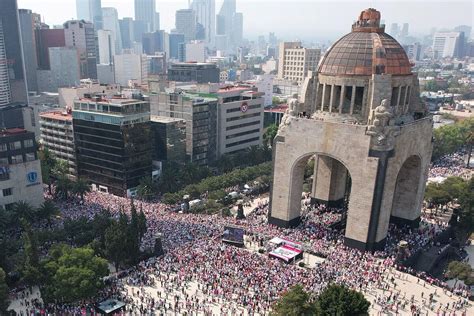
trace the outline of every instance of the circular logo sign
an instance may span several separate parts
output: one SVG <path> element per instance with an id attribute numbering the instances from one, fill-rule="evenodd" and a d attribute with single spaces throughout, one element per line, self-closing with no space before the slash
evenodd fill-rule
<path id="1" fill-rule="evenodd" d="M 242 104 L 240 108 L 241 112 L 245 113 L 246 111 L 247 113 L 248 108 L 248 104 L 249 103 L 246 102 L 242 103 Z"/>
<path id="2" fill-rule="evenodd" d="M 38 176 L 37 172 L 33 171 L 27 174 L 27 179 L 29 183 L 35 183 L 37 182 Z"/>

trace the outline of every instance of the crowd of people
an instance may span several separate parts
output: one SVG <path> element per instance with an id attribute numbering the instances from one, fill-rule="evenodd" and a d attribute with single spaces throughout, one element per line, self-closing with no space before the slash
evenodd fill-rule
<path id="1" fill-rule="evenodd" d="M 266 315 L 280 295 L 294 285 L 301 284 L 313 295 L 317 295 L 330 283 L 342 284 L 375 297 L 373 303 L 385 310 L 413 312 L 424 307 L 433 310 L 466 312 L 467 289 L 462 287 L 454 289 L 459 296 L 457 304 L 438 306 L 431 301 L 418 302 L 396 290 L 394 276 L 404 279 L 402 271 L 415 275 L 428 283 L 448 288 L 443 282 L 399 265 L 395 262 L 398 242 L 403 239 L 408 243 L 411 251 L 417 251 L 432 241 L 446 226 L 423 217 L 419 228 L 399 228 L 391 224 L 385 249 L 374 253 L 364 252 L 346 247 L 343 241 L 343 232 L 331 226 L 343 219 L 343 209 L 308 205 L 303 202 L 301 225 L 294 229 L 283 229 L 267 224 L 268 203 L 259 204 L 244 220 L 219 215 L 183 214 L 168 211 L 169 207 L 161 203 L 135 201 L 137 208 L 142 209 L 147 218 L 148 230 L 143 240 L 142 248 L 153 248 L 157 234 L 161 234 L 165 255 L 142 262 L 129 270 L 117 273 L 107 281 L 107 285 L 95 302 L 108 298 L 115 298 L 126 303 L 126 311 L 135 314 L 144 314 L 150 311 L 160 311 L 164 316 L 168 313 L 214 315 Z M 321 256 L 325 259 L 314 268 L 302 268 L 284 263 L 258 252 L 221 243 L 221 237 L 224 227 L 229 225 L 240 226 L 246 231 L 247 243 L 257 243 L 257 248 L 273 237 L 282 237 L 302 243 L 308 252 Z M 129 212 L 131 202 L 127 199 L 97 192 L 90 192 L 82 202 L 78 199 L 57 202 L 62 212 L 57 224 L 66 219 L 77 219 L 84 216 L 91 219 L 103 209 L 108 209 L 116 219 L 121 211 Z M 45 314 L 64 315 L 79 315 L 85 310 L 91 310 L 94 302 L 82 302 L 73 306 L 57 304 L 43 305 L 38 297 L 28 301 L 28 309 L 41 311 Z M 432 172 L 439 174 L 449 165 L 445 164 Z M 377 295 L 381 289 L 384 293 L 391 289 L 388 295 Z"/>
<path id="2" fill-rule="evenodd" d="M 472 169 L 466 168 L 465 158 L 466 154 L 463 150 L 458 151 L 458 152 L 444 156 L 433 163 L 429 171 L 429 178 L 437 178 L 439 177 L 444 178 L 452 176 L 461 177 L 465 179 L 465 180 L 470 179 L 473 175 Z"/>

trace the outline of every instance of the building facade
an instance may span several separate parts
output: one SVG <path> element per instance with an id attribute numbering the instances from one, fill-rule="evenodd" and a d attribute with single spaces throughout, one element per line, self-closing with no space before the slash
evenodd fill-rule
<path id="1" fill-rule="evenodd" d="M 196 38 L 196 13 L 191 9 L 184 9 L 176 11 L 175 22 L 175 26 L 178 33 L 184 34 L 185 41 L 188 42 Z"/>
<path id="2" fill-rule="evenodd" d="M 101 30 L 103 27 L 101 0 L 76 0 L 76 11 L 78 20 L 84 20 L 93 23 L 96 30 Z"/>
<path id="3" fill-rule="evenodd" d="M 114 43 L 114 36 L 112 31 L 104 29 L 97 31 L 98 43 L 99 60 L 99 64 L 103 64 L 108 65 L 113 64 L 113 62 L 116 50 L 115 51 L 116 47 Z"/>
<path id="4" fill-rule="evenodd" d="M 97 53 L 94 26 L 91 22 L 87 22 L 83 20 L 71 20 L 64 23 L 64 30 L 66 47 L 72 48 L 76 48 L 78 53 L 80 66 L 80 79 L 97 79 L 97 71 L 96 67 L 97 61 L 96 51 Z"/>
<path id="5" fill-rule="evenodd" d="M 119 27 L 118 13 L 116 9 L 112 7 L 102 7 L 103 23 L 103 29 L 111 32 L 112 39 L 112 43 L 115 47 L 115 51 L 117 54 L 121 54 L 123 46 L 122 45 L 122 39 L 120 25 Z"/>
<path id="6" fill-rule="evenodd" d="M 302 84 L 309 71 L 316 71 L 320 58 L 321 49 L 313 49 L 303 48 L 300 42 L 280 42 L 279 53 L 278 78 L 293 81 Z"/>
<path id="7" fill-rule="evenodd" d="M 80 80 L 81 71 L 79 62 L 77 58 L 78 53 L 76 48 L 64 47 L 51 47 L 49 50 L 50 70 L 38 70 L 37 73 L 39 90 L 43 92 L 55 92 L 62 87 L 71 87 L 77 85 Z"/>
<path id="8" fill-rule="evenodd" d="M 216 64 L 210 63 L 173 63 L 170 67 L 168 71 L 168 77 L 170 81 L 185 82 L 208 83 L 219 83 L 220 77 L 220 71 Z"/>
<path id="9" fill-rule="evenodd" d="M 218 90 L 217 95 L 219 99 L 218 104 L 218 118 L 217 122 L 218 148 L 218 157 L 224 154 L 231 154 L 248 148 L 252 146 L 261 146 L 263 138 L 264 110 L 264 104 L 263 93 L 251 88 L 243 86 L 229 86 Z"/>
<path id="10" fill-rule="evenodd" d="M 196 15 L 197 22 L 203 26 L 205 35 L 205 39 L 207 43 L 213 43 L 215 34 L 215 23 L 216 25 L 215 18 L 216 17 L 215 10 L 215 0 L 193 0 L 190 7 L 195 13 Z"/>
<path id="11" fill-rule="evenodd" d="M 35 139 L 35 134 L 19 128 L 0 130 L 0 209 L 11 209 L 16 202 L 25 201 L 33 207 L 39 207 L 44 200 L 43 193 L 43 187 L 41 181 L 41 169 L 40 162 L 37 156 L 37 145 Z"/>
<path id="12" fill-rule="evenodd" d="M 152 148 L 152 155 L 153 161 L 165 162 L 169 161 L 174 163 L 183 164 L 186 162 L 186 121 L 183 119 L 151 115 L 151 130 L 153 143 Z"/>
<path id="13" fill-rule="evenodd" d="M 172 118 L 184 119 L 186 123 L 186 150 L 187 160 L 200 165 L 207 165 L 211 164 L 215 161 L 217 154 L 217 145 L 216 141 L 217 125 L 217 97 L 212 96 L 208 96 L 180 91 L 181 92 L 158 92 L 150 95 L 151 111 L 152 115 L 161 116 Z"/>
<path id="14" fill-rule="evenodd" d="M 67 163 L 68 167 L 69 175 L 71 178 L 75 178 L 77 174 L 75 154 L 74 137 L 72 121 L 72 113 L 65 111 L 55 111 L 51 112 L 45 112 L 40 114 L 40 128 L 41 134 L 40 138 L 43 146 L 48 149 L 50 153 L 54 155 L 54 157 Z"/>
<path id="15" fill-rule="evenodd" d="M 10 100 L 12 102 L 21 102 L 28 103 L 28 98 L 27 91 L 28 91 L 23 59 L 23 49 L 21 39 L 18 9 L 16 0 L 1 0 L 0 20 L 3 36 L 3 40 L 2 40 L 5 51 L 6 59 L 6 64 L 8 71 L 9 80 Z M 4 83 L 0 83 L 2 87 L 6 86 Z"/>
<path id="16" fill-rule="evenodd" d="M 38 66 L 36 51 L 35 26 L 35 19 L 38 18 L 38 14 L 33 13 L 31 10 L 21 9 L 19 11 L 19 18 L 21 34 L 22 45 L 24 49 L 24 59 L 25 71 L 28 89 L 30 91 L 38 91 L 38 87 L 36 73 Z"/>
<path id="17" fill-rule="evenodd" d="M 84 99 L 76 100 L 74 104 L 73 117 L 74 138 L 76 151 L 77 167 L 77 175 L 86 179 L 92 184 L 93 189 L 114 194 L 120 196 L 131 196 L 134 190 L 139 184 L 140 179 L 151 176 L 152 170 L 150 119 L 150 106 L 148 102 L 131 99 L 117 98 L 105 99 L 99 96 L 91 99 Z"/>
<path id="18" fill-rule="evenodd" d="M 143 33 L 148 32 L 153 32 L 159 29 L 159 25 L 155 26 L 156 20 L 156 7 L 155 0 L 134 0 L 135 16 L 135 20 L 144 23 L 144 28 Z M 141 33 L 140 36 L 141 39 Z"/>
<path id="19" fill-rule="evenodd" d="M 433 52 L 434 58 L 457 57 L 462 57 L 463 47 L 464 41 L 465 41 L 463 32 L 439 32 L 434 34 L 433 41 Z"/>

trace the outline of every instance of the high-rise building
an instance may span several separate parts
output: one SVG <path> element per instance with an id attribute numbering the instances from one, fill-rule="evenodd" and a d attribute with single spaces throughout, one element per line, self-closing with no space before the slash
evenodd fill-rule
<path id="1" fill-rule="evenodd" d="M 185 42 L 184 34 L 176 33 L 170 33 L 169 36 L 169 57 L 170 59 L 179 60 L 179 52 L 180 44 L 184 44 Z"/>
<path id="2" fill-rule="evenodd" d="M 409 33 L 409 24 L 407 23 L 403 23 L 403 24 L 400 35 L 402 37 L 407 37 Z"/>
<path id="3" fill-rule="evenodd" d="M 433 40 L 433 50 L 434 58 L 457 57 L 462 57 L 463 53 L 464 41 L 464 32 L 439 32 L 435 34 Z"/>
<path id="4" fill-rule="evenodd" d="M 408 58 L 412 61 L 420 61 L 422 58 L 422 47 L 420 43 L 417 42 L 412 44 L 406 45 L 404 45 L 404 48 L 407 54 Z"/>
<path id="5" fill-rule="evenodd" d="M 27 86 L 23 61 L 23 51 L 20 32 L 18 9 L 16 0 L 1 0 L 0 19 L 0 23 L 2 24 L 4 53 L 5 57 L 2 63 L 6 63 L 6 67 L 7 67 L 11 102 L 21 102 L 28 103 Z M 8 85 L 4 82 L 0 84 L 4 87 Z"/>
<path id="6" fill-rule="evenodd" d="M 227 35 L 228 48 L 234 48 L 240 45 L 242 40 L 243 28 L 243 17 L 242 13 L 236 13 L 236 0 L 224 0 L 218 15 L 217 14 L 216 30 L 216 34 L 221 35 Z"/>
<path id="7" fill-rule="evenodd" d="M 21 34 L 22 43 L 24 56 L 25 72 L 27 81 L 28 91 L 37 91 L 38 89 L 36 71 L 38 67 L 37 55 L 36 54 L 35 21 L 38 17 L 38 15 L 33 13 L 31 10 L 21 9 L 19 11 L 19 18 Z"/>
<path id="8" fill-rule="evenodd" d="M 134 0 L 135 16 L 135 21 L 142 21 L 145 25 L 144 32 L 153 32 L 159 29 L 159 25 L 155 25 L 156 23 L 156 9 L 155 0 Z"/>
<path id="9" fill-rule="evenodd" d="M 113 59 L 115 55 L 115 46 L 113 41 L 114 37 L 112 31 L 104 29 L 97 31 L 99 54 L 99 63 L 109 65 L 113 63 Z"/>
<path id="10" fill-rule="evenodd" d="M 118 13 L 116 9 L 111 7 L 102 7 L 103 21 L 103 30 L 110 30 L 112 33 L 113 44 L 115 45 L 115 52 L 120 55 L 122 51 L 122 38 L 120 30 L 119 22 L 118 17 Z"/>
<path id="11" fill-rule="evenodd" d="M 217 153 L 216 133 L 217 131 L 217 97 L 213 96 L 212 97 L 206 96 L 196 93 L 190 93 L 182 91 L 169 93 L 167 92 L 154 91 L 150 97 L 151 114 L 163 117 L 169 117 L 177 119 L 184 119 L 186 122 L 186 150 L 187 160 L 200 165 L 207 165 L 215 161 Z"/>
<path id="12" fill-rule="evenodd" d="M 152 175 L 152 168 L 150 120 L 150 106 L 148 102 L 134 99 L 118 98 L 105 99 L 99 96 L 92 97 L 74 101 L 73 118 L 74 138 L 76 150 L 77 170 L 78 176 L 87 179 L 92 185 L 93 189 L 114 194 L 120 196 L 132 196 L 134 189 L 138 186 L 141 179 Z"/>
<path id="13" fill-rule="evenodd" d="M 95 34 L 94 26 L 91 22 L 87 22 L 83 20 L 72 20 L 64 23 L 65 42 L 66 46 L 76 48 L 78 53 L 80 64 L 80 71 L 81 79 L 91 78 L 92 79 L 97 79 L 97 70 L 96 66 L 97 62 L 97 54 Z"/>
<path id="14" fill-rule="evenodd" d="M 398 37 L 400 32 L 400 27 L 399 29 L 398 23 L 392 23 L 391 25 L 390 32 L 389 34 L 393 37 Z"/>
<path id="15" fill-rule="evenodd" d="M 9 73 L 7 63 L 7 59 L 5 43 L 5 39 L 3 29 L 3 24 L 1 19 L 0 21 L 0 107 L 8 105 L 11 101 L 11 94 L 9 77 Z M 3 122 L 1 122 L 3 126 Z"/>
<path id="16" fill-rule="evenodd" d="M 165 47 L 165 33 L 162 29 L 161 31 L 156 31 L 152 33 L 147 33 L 143 34 L 142 39 L 143 52 L 144 54 L 153 55 L 157 52 L 163 52 Z"/>
<path id="17" fill-rule="evenodd" d="M 314 49 L 304 48 L 301 46 L 301 42 L 280 42 L 279 52 L 278 79 L 284 79 L 296 82 L 302 84 L 309 71 L 316 71 L 319 61 L 321 52 L 320 49 Z"/>
<path id="18" fill-rule="evenodd" d="M 78 20 L 84 20 L 93 23 L 96 30 L 102 29 L 102 15 L 101 0 L 76 0 L 76 11 Z"/>
<path id="19" fill-rule="evenodd" d="M 135 41 L 134 36 L 134 23 L 133 19 L 129 17 L 126 17 L 120 20 L 119 19 L 120 33 L 121 33 L 122 45 L 124 49 L 131 49 L 133 46 L 133 42 Z"/>
<path id="20" fill-rule="evenodd" d="M 151 117 L 152 145 L 152 155 L 153 161 L 158 161 L 162 162 L 169 161 L 175 163 L 184 164 L 186 161 L 186 122 L 184 119 L 152 115 Z"/>
<path id="21" fill-rule="evenodd" d="M 204 29 L 205 39 L 207 43 L 213 43 L 215 34 L 215 23 L 216 25 L 215 18 L 216 17 L 215 10 L 215 0 L 194 0 L 191 4 L 190 8 L 195 12 L 197 21 L 201 25 L 202 25 Z"/>
<path id="22" fill-rule="evenodd" d="M 37 70 L 38 82 L 38 89 L 42 92 L 56 92 L 61 87 L 69 87 L 74 86 L 80 82 L 80 67 L 78 57 L 77 59 L 78 53 L 77 48 L 71 47 L 51 47 L 49 50 L 50 70 Z"/>
<path id="23" fill-rule="evenodd" d="M 187 42 L 195 39 L 196 33 L 196 16 L 195 12 L 191 9 L 184 9 L 176 11 L 176 18 L 175 23 L 177 32 L 184 34 L 185 40 Z"/>
<path id="24" fill-rule="evenodd" d="M 470 40 L 471 38 L 471 33 L 472 27 L 467 25 L 461 25 L 454 28 L 455 33 L 456 32 L 463 32 L 466 40 Z"/>
<path id="25" fill-rule="evenodd" d="M 116 55 L 114 60 L 115 76 L 115 82 L 123 86 L 128 86 L 130 81 L 136 82 L 140 84 L 142 79 L 142 60 L 141 55 L 136 54 L 126 53 L 127 54 Z"/>
<path id="26" fill-rule="evenodd" d="M 65 36 L 64 29 L 37 29 L 35 33 L 36 33 L 38 64 L 38 68 L 44 70 L 50 70 L 49 48 L 54 47 L 65 47 Z"/>

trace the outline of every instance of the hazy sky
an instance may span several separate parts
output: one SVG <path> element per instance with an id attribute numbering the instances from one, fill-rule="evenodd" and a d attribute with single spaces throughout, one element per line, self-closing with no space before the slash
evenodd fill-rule
<path id="1" fill-rule="evenodd" d="M 462 24 L 473 26 L 474 0 L 447 0 L 443 1 L 421 0 L 379 0 L 375 1 L 335 0 L 237 0 L 237 11 L 244 13 L 244 37 L 251 38 L 273 31 L 280 38 L 289 40 L 294 39 L 334 39 L 350 31 L 350 26 L 363 8 L 374 7 L 382 12 L 382 18 L 388 26 L 394 22 L 402 23 L 406 22 L 410 24 L 410 32 L 417 34 L 428 33 L 432 27 L 449 29 Z M 69 19 L 76 17 L 75 0 L 18 0 L 18 7 L 31 9 L 35 12 L 41 14 L 45 22 L 51 25 L 60 24 Z M 161 28 L 168 31 L 174 27 L 175 10 L 187 8 L 188 0 L 156 0 L 156 7 L 161 17 Z M 133 0 L 102 0 L 102 7 L 116 7 L 120 17 L 134 17 Z M 219 10 L 223 0 L 216 0 L 216 14 Z"/>

